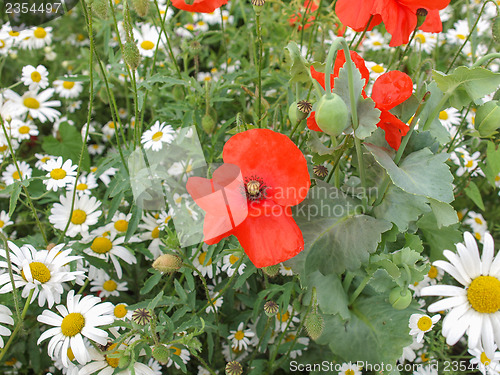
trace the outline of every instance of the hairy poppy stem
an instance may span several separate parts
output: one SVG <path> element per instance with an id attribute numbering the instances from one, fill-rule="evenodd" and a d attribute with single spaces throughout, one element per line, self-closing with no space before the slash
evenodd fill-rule
<path id="1" fill-rule="evenodd" d="M 417 24 L 417 26 L 414 30 L 408 43 L 405 48 L 401 57 L 400 57 L 398 65 L 396 70 L 399 70 L 403 61 L 403 60 L 407 53 L 409 49 L 411 44 L 414 39 L 419 26 Z"/>
<path id="2" fill-rule="evenodd" d="M 374 17 L 374 15 L 371 15 L 366 26 L 356 44 L 354 48 L 353 47 L 353 51 L 356 51 L 365 36 L 367 31 L 370 26 L 370 24 Z M 355 39 L 354 37 L 349 46 L 350 48 L 352 44 L 353 43 Z"/>

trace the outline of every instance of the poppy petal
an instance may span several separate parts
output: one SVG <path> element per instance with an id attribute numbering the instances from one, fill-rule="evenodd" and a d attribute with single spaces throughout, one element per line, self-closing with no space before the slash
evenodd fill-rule
<path id="1" fill-rule="evenodd" d="M 383 1 L 378 1 L 374 2 L 374 14 L 380 14 L 381 16 L 387 31 L 391 34 L 392 38 L 389 45 L 392 47 L 408 43 L 411 34 L 415 28 L 417 23 L 417 17 L 415 11 L 395 0 L 387 0 Z"/>
<path id="2" fill-rule="evenodd" d="M 306 124 L 307 122 L 307 127 L 311 130 L 322 132 L 322 131 L 317 124 L 315 118 L 315 111 L 313 111 L 307 119 Z"/>
<path id="3" fill-rule="evenodd" d="M 291 209 L 272 203 L 274 202 L 267 200 L 262 204 L 268 207 L 265 210 L 267 214 L 255 217 L 251 215 L 239 226 L 231 232 L 238 238 L 238 239 L 245 252 L 255 266 L 259 268 L 274 265 L 292 258 L 304 249 L 304 242 L 302 233 L 291 215 Z"/>
<path id="4" fill-rule="evenodd" d="M 400 3 L 409 7 L 422 8 L 424 8 L 428 10 L 437 9 L 443 9 L 450 4 L 450 0 L 398 0 Z"/>
<path id="5" fill-rule="evenodd" d="M 420 27 L 419 29 L 425 32 L 439 33 L 442 32 L 443 27 L 442 26 L 442 22 L 440 18 L 439 11 L 440 10 L 430 10 L 424 22 Z"/>
<path id="6" fill-rule="evenodd" d="M 381 75 L 374 83 L 372 91 L 372 98 L 376 104 L 377 108 L 384 110 L 389 110 L 402 103 L 412 95 L 413 89 L 413 83 L 410 77 L 406 74 L 400 71 L 390 71 Z"/>
<path id="7" fill-rule="evenodd" d="M 305 157 L 300 150 L 287 136 L 268 129 L 251 129 L 233 136 L 226 143 L 223 150 L 223 156 L 224 162 L 237 165 L 241 170 L 243 178 L 250 178 L 254 177 L 261 178 L 266 186 L 266 196 L 277 204 L 284 206 L 295 206 L 305 198 L 310 188 L 310 178 Z"/>
<path id="8" fill-rule="evenodd" d="M 202 13 L 212 13 L 215 9 L 219 8 L 223 5 L 227 4 L 228 0 L 195 0 L 192 4 L 188 4 L 183 0 L 172 0 L 172 5 L 177 8 L 183 10 L 191 12 Z"/>
<path id="9" fill-rule="evenodd" d="M 310 70 L 312 78 L 316 80 L 321 86 L 324 90 L 326 90 L 325 85 L 325 73 L 316 71 L 315 69 L 311 64 Z M 331 89 L 333 89 L 334 79 L 333 75 L 331 75 Z"/>
<path id="10" fill-rule="evenodd" d="M 381 113 L 380 120 L 377 126 L 385 131 L 385 138 L 388 143 L 394 150 L 398 150 L 401 144 L 402 137 L 406 135 L 409 130 L 409 126 L 401 121 L 395 116 L 388 111 L 383 110 Z"/>
<path id="11" fill-rule="evenodd" d="M 338 0 L 336 4 L 335 11 L 336 14 L 339 18 L 342 24 L 346 25 L 358 32 L 364 30 L 372 14 L 374 14 L 372 11 L 374 3 L 373 1 L 359 0 Z M 378 24 L 372 21 L 370 27 L 371 28 Z"/>

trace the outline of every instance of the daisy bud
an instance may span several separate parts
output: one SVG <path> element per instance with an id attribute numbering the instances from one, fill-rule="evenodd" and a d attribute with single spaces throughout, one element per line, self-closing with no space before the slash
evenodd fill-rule
<path id="1" fill-rule="evenodd" d="M 427 10 L 423 8 L 419 8 L 416 13 L 417 17 L 417 28 L 421 26 L 425 21 L 426 18 L 428 14 L 428 12 Z"/>
<path id="2" fill-rule="evenodd" d="M 493 20 L 492 27 L 492 33 L 493 37 L 496 42 L 496 43 L 500 43 L 500 14 L 497 14 L 496 18 Z"/>
<path id="3" fill-rule="evenodd" d="M 132 70 L 136 70 L 140 64 L 141 61 L 139 49 L 135 43 L 131 41 L 128 41 L 124 44 L 123 49 L 123 58 L 125 62 L 129 65 Z"/>
<path id="4" fill-rule="evenodd" d="M 389 303 L 391 303 L 392 307 L 397 310 L 403 310 L 407 308 L 410 304 L 412 300 L 412 293 L 407 289 L 403 289 L 399 287 L 396 287 L 390 292 L 389 297 Z"/>
<path id="5" fill-rule="evenodd" d="M 145 325 L 149 323 L 151 321 L 152 317 L 151 313 L 147 309 L 141 308 L 135 309 L 132 315 L 132 320 L 136 323 L 140 325 Z"/>
<path id="6" fill-rule="evenodd" d="M 109 2 L 106 0 L 94 0 L 92 5 L 92 9 L 96 16 L 102 19 L 107 19 L 108 17 Z"/>
<path id="7" fill-rule="evenodd" d="M 241 364 L 239 362 L 235 361 L 232 361 L 226 364 L 225 371 L 226 375 L 240 375 L 243 373 L 243 369 Z"/>
<path id="8" fill-rule="evenodd" d="M 304 324 L 307 333 L 312 340 L 316 340 L 320 337 L 323 332 L 324 326 L 324 320 L 321 314 L 318 312 L 316 306 L 307 316 Z"/>
<path id="9" fill-rule="evenodd" d="M 315 165 L 313 168 L 313 172 L 319 177 L 323 178 L 327 176 L 328 174 L 328 170 L 325 166 L 321 165 Z"/>
<path id="10" fill-rule="evenodd" d="M 166 273 L 171 273 L 176 271 L 181 268 L 183 263 L 181 258 L 179 256 L 171 254 L 164 254 L 159 257 L 153 262 L 153 268 L 161 272 Z"/>
<path id="11" fill-rule="evenodd" d="M 212 116 L 208 115 L 210 114 L 205 114 L 202 119 L 202 127 L 207 134 L 212 134 L 216 126 L 216 123 Z"/>
<path id="12" fill-rule="evenodd" d="M 265 314 L 269 317 L 275 316 L 279 310 L 279 307 L 277 303 L 273 301 L 267 301 L 264 305 L 264 310 Z"/>
<path id="13" fill-rule="evenodd" d="M 140 17 L 145 17 L 147 14 L 149 10 L 150 0 L 132 0 L 132 3 L 137 13 Z"/>
<path id="14" fill-rule="evenodd" d="M 152 355 L 154 359 L 158 361 L 160 364 L 165 365 L 168 361 L 170 357 L 171 350 L 167 348 L 168 347 L 162 344 L 157 344 L 153 349 Z"/>
<path id="15" fill-rule="evenodd" d="M 265 267 L 262 268 L 262 271 L 270 277 L 273 277 L 277 275 L 280 269 L 280 265 L 278 264 L 276 265 Z"/>
<path id="16" fill-rule="evenodd" d="M 320 129 L 332 137 L 336 137 L 344 131 L 348 125 L 348 110 L 346 105 L 340 96 L 334 93 L 323 95 L 318 104 L 315 116 L 316 122 Z"/>

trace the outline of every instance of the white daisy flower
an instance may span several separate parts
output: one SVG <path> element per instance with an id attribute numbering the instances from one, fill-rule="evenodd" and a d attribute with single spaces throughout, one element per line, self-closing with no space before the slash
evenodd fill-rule
<path id="1" fill-rule="evenodd" d="M 338 375 L 360 375 L 362 374 L 361 370 L 357 365 L 350 362 L 348 363 L 344 363 L 342 364 L 339 372 L 338 371 Z"/>
<path id="2" fill-rule="evenodd" d="M 284 276 L 293 276 L 293 271 L 291 267 L 287 267 L 280 263 L 280 266 L 279 273 Z"/>
<path id="3" fill-rule="evenodd" d="M 65 188 L 69 184 L 74 182 L 76 178 L 78 165 L 73 165 L 71 159 L 66 160 L 63 164 L 63 159 L 60 155 L 57 159 L 50 159 L 42 166 L 43 170 L 47 171 L 46 177 L 50 178 L 42 181 L 47 186 L 47 190 L 57 191 L 60 188 Z"/>
<path id="4" fill-rule="evenodd" d="M 117 171 L 117 169 L 112 167 L 102 172 L 98 177 L 98 179 L 102 181 L 105 185 L 105 186 L 109 186 L 109 185 L 111 181 L 111 177 L 115 175 Z M 97 172 L 97 167 L 91 167 L 91 172 L 95 174 L 96 170 Z"/>
<path id="5" fill-rule="evenodd" d="M 160 230 L 164 230 L 168 225 L 168 224 L 172 219 L 173 214 L 173 210 L 171 209 L 167 210 L 169 211 L 161 211 L 158 218 L 157 223 L 159 224 L 159 228 Z"/>
<path id="6" fill-rule="evenodd" d="M 154 125 L 142 135 L 141 139 L 141 143 L 143 144 L 145 149 L 151 149 L 154 151 L 158 151 L 162 148 L 164 142 L 168 144 L 172 142 L 174 138 L 174 131 L 171 125 L 167 125 L 166 123 L 161 123 L 157 120 Z"/>
<path id="7" fill-rule="evenodd" d="M 76 186 L 76 192 L 78 196 L 91 195 L 92 191 L 91 190 L 98 187 L 97 181 L 94 175 L 91 173 L 87 175 L 81 175 L 78 179 Z M 67 191 L 71 192 L 75 189 L 75 185 L 74 180 L 66 186 Z"/>
<path id="8" fill-rule="evenodd" d="M 423 32 L 422 31 L 418 31 L 415 35 L 414 42 L 416 46 L 415 48 L 419 50 L 423 51 L 428 54 L 431 54 L 434 50 L 437 44 L 437 38 L 436 34 Z"/>
<path id="9" fill-rule="evenodd" d="M 205 368 L 199 365 L 198 364 L 198 368 L 197 366 L 198 371 L 197 375 L 211 375 L 210 371 L 209 371 Z"/>
<path id="10" fill-rule="evenodd" d="M 13 221 L 10 220 L 10 217 L 6 211 L 2 210 L 0 213 L 0 232 L 3 233 L 5 228 L 13 224 Z"/>
<path id="11" fill-rule="evenodd" d="M 72 289 L 67 296 L 67 306 L 59 305 L 55 307 L 61 315 L 59 315 L 49 310 L 44 310 L 42 314 L 38 316 L 37 320 L 42 323 L 50 325 L 55 327 L 44 331 L 36 343 L 39 344 L 48 338 L 51 338 L 48 347 L 48 354 L 52 357 L 60 356 L 64 365 L 67 367 L 69 363 L 68 350 L 70 348 L 78 362 L 83 365 L 91 360 L 89 349 L 85 345 L 83 339 L 85 337 L 101 345 L 106 345 L 108 337 L 107 332 L 97 327 L 113 323 L 114 319 L 112 314 L 113 310 L 113 305 L 108 302 L 101 303 L 101 301 L 98 297 L 75 295 Z"/>
<path id="12" fill-rule="evenodd" d="M 498 375 L 500 371 L 500 352 L 495 351 L 494 355 L 491 359 L 487 356 L 481 346 L 477 348 L 469 349 L 468 352 L 474 357 L 470 359 L 470 364 L 480 371 L 484 375 Z M 496 344 L 495 349 L 496 351 Z"/>
<path id="13" fill-rule="evenodd" d="M 276 326 L 275 330 L 278 331 L 284 332 L 287 328 L 290 329 L 295 327 L 295 323 L 299 323 L 300 321 L 297 310 L 295 312 L 293 308 L 290 304 L 287 309 L 284 313 L 279 313 L 279 311 L 276 315 Z"/>
<path id="14" fill-rule="evenodd" d="M 55 80 L 53 83 L 56 92 L 59 96 L 63 98 L 70 99 L 78 97 L 83 90 L 83 86 L 82 82 L 75 81 Z M 64 76 L 67 77 L 75 77 L 73 76 Z"/>
<path id="15" fill-rule="evenodd" d="M 439 320 L 442 317 L 438 314 L 433 316 L 432 318 L 424 314 L 412 314 L 409 321 L 410 332 L 409 334 L 416 337 L 417 342 L 421 342 L 425 333 L 430 331 Z"/>
<path id="16" fill-rule="evenodd" d="M 309 344 L 310 340 L 308 337 L 298 337 L 297 339 L 297 332 L 295 331 L 293 332 L 288 333 L 285 337 L 285 342 L 292 342 L 296 340 L 294 348 L 290 353 L 290 358 L 294 359 L 302 355 L 302 351 L 307 349 L 307 348 Z"/>
<path id="17" fill-rule="evenodd" d="M 444 320 L 442 331 L 448 345 L 454 345 L 466 332 L 468 336 L 468 347 L 473 348 L 482 345 L 488 357 L 492 359 L 494 352 L 494 345 L 500 345 L 500 255 L 494 256 L 494 243 L 490 234 L 485 235 L 482 257 L 480 258 L 476 241 L 470 233 L 466 232 L 464 236 L 465 245 L 461 243 L 456 245 L 458 254 L 445 249 L 443 254 L 450 262 L 439 260 L 434 262 L 435 266 L 442 269 L 458 281 L 463 287 L 448 285 L 435 285 L 424 288 L 420 293 L 424 296 L 438 296 L 449 297 L 431 304 L 428 308 L 429 313 L 450 309 Z"/>
<path id="18" fill-rule="evenodd" d="M 456 126 L 460 125 L 461 121 L 462 121 L 461 114 L 458 110 L 452 107 L 442 110 L 439 114 L 439 121 L 440 119 L 442 125 L 446 127 L 451 134 L 451 130 L 452 129 Z M 455 131 L 456 133 L 456 128 Z"/>
<path id="19" fill-rule="evenodd" d="M 148 213 L 142 216 L 142 221 L 144 221 L 137 226 L 146 231 L 140 234 L 140 238 L 144 241 L 151 240 L 150 244 L 148 246 L 148 250 L 152 253 L 154 258 L 159 257 L 162 253 L 160 247 L 161 241 L 159 237 L 160 235 L 160 231 L 158 223 L 158 216 L 154 216 Z"/>
<path id="20" fill-rule="evenodd" d="M 103 139 L 103 140 L 108 141 L 114 136 L 116 129 L 116 125 L 113 121 L 109 121 L 102 127 Z"/>
<path id="21" fill-rule="evenodd" d="M 240 253 L 236 252 L 237 253 L 229 254 L 224 256 L 223 259 L 222 271 L 226 272 L 229 277 L 233 275 L 235 271 L 237 271 L 239 275 L 242 275 L 247 264 L 241 263 L 238 269 L 236 270 L 236 266 L 239 261 L 240 261 L 241 255 Z"/>
<path id="22" fill-rule="evenodd" d="M 133 311 L 128 310 L 127 305 L 124 303 L 120 303 L 115 306 L 113 312 L 115 319 L 122 320 L 126 320 L 124 319 L 130 320 L 132 317 Z M 118 328 L 120 327 L 115 327 Z"/>
<path id="23" fill-rule="evenodd" d="M 469 33 L 469 29 L 468 22 L 467 20 L 458 20 L 453 26 L 453 28 L 449 29 L 446 34 L 446 38 L 449 43 L 458 44 L 463 44 L 467 37 Z"/>
<path id="24" fill-rule="evenodd" d="M 97 292 L 97 295 L 101 298 L 106 298 L 112 296 L 116 297 L 120 295 L 120 292 L 128 291 L 127 284 L 127 282 L 118 282 L 114 280 L 103 270 L 99 270 L 95 279 L 91 281 L 91 292 Z"/>
<path id="25" fill-rule="evenodd" d="M 127 231 L 130 220 L 132 216 L 132 214 L 131 213 L 127 214 L 120 212 L 116 212 L 113 217 L 111 223 L 109 223 L 106 227 L 107 231 L 119 234 L 125 234 Z"/>
<path id="26" fill-rule="evenodd" d="M 232 341 L 232 347 L 238 348 L 240 350 L 244 349 L 247 350 L 250 343 L 250 339 L 256 335 L 251 329 L 244 330 L 244 324 L 242 321 L 238 326 L 237 330 L 230 330 L 230 334 L 227 339 Z"/>
<path id="27" fill-rule="evenodd" d="M 207 314 L 211 312 L 217 312 L 222 305 L 223 303 L 223 296 L 218 293 L 213 291 L 214 287 L 212 286 L 208 286 L 209 291 L 210 301 L 211 302 L 205 311 Z"/>
<path id="28" fill-rule="evenodd" d="M 21 96 L 11 90 L 5 90 L 4 97 L 10 100 L 5 104 L 8 106 L 8 110 L 11 114 L 11 117 L 19 116 L 28 113 L 33 119 L 37 119 L 43 123 L 47 121 L 55 121 L 61 114 L 60 112 L 53 108 L 61 105 L 61 101 L 55 100 L 49 101 L 54 92 L 54 89 L 47 89 L 41 92 L 33 91 L 29 91 Z"/>
<path id="29" fill-rule="evenodd" d="M 413 375 L 439 375 L 438 372 L 438 371 L 435 365 L 427 365 L 425 366 L 420 366 L 419 369 L 413 372 Z"/>
<path id="30" fill-rule="evenodd" d="M 55 158 L 56 157 L 47 154 L 43 154 L 35 153 L 35 157 L 38 159 L 36 163 L 35 162 L 35 167 L 39 169 L 40 170 L 44 170 L 43 167 L 46 163 L 48 161 Z"/>
<path id="31" fill-rule="evenodd" d="M 177 363 L 172 360 L 172 356 L 176 356 L 181 359 L 184 364 L 188 363 L 190 359 L 190 354 L 189 350 L 186 349 L 177 344 L 173 345 L 168 345 L 168 349 L 172 350 L 171 356 L 166 364 L 166 367 L 171 367 L 173 363 L 174 365 L 177 369 L 180 369 L 180 367 Z"/>
<path id="32" fill-rule="evenodd" d="M 177 162 L 172 163 L 172 164 L 167 171 L 168 174 L 172 176 L 183 176 L 187 181 L 187 177 L 193 175 L 193 160 L 189 159 L 190 160 L 184 161 L 184 160 Z"/>
<path id="33" fill-rule="evenodd" d="M 154 359 L 155 358 L 150 358 L 147 364 L 148 367 L 152 370 L 154 375 L 162 375 L 163 373 L 162 371 L 162 367 L 159 362 Z"/>
<path id="34" fill-rule="evenodd" d="M 69 226 L 67 230 L 66 235 L 70 237 L 74 237 L 79 234 L 85 237 L 88 233 L 90 226 L 96 224 L 102 212 L 99 208 L 102 203 L 95 198 L 84 195 L 80 197 L 76 196 L 75 199 L 73 212 L 71 213 L 72 194 L 68 192 L 66 196 L 60 195 L 60 203 L 55 203 L 51 210 L 51 214 L 49 217 L 49 221 L 53 224 L 56 229 L 64 230 L 69 220 Z"/>
<path id="35" fill-rule="evenodd" d="M 29 164 L 23 161 L 17 163 L 19 170 L 17 169 L 15 164 L 11 164 L 7 166 L 5 171 L 2 174 L 2 179 L 5 185 L 10 185 L 17 181 L 23 180 L 30 179 L 32 175 L 32 170 Z"/>
<path id="36" fill-rule="evenodd" d="M 122 269 L 119 260 L 120 259 L 129 264 L 136 264 L 136 257 L 127 249 L 123 246 L 121 246 L 124 242 L 125 238 L 123 236 L 116 238 L 116 234 L 114 233 L 105 232 L 100 235 L 94 236 L 102 230 L 98 230 L 93 233 L 93 239 L 89 247 L 84 251 L 88 254 L 104 260 L 108 262 L 110 259 L 113 264 L 118 277 L 120 280 L 122 277 Z"/>
<path id="37" fill-rule="evenodd" d="M 48 77 L 48 72 L 45 66 L 39 64 L 36 68 L 32 65 L 28 65 L 23 67 L 22 71 L 22 75 L 21 79 L 24 85 L 28 86 L 30 91 L 33 91 L 38 89 L 42 89 L 46 88 L 49 84 Z"/>
<path id="38" fill-rule="evenodd" d="M 90 144 L 88 147 L 88 151 L 90 155 L 100 155 L 104 152 L 105 148 L 105 146 L 104 145 L 96 144 Z"/>
<path id="39" fill-rule="evenodd" d="M 40 49 L 51 44 L 52 40 L 52 27 L 33 27 L 35 28 L 26 29 L 23 38 L 20 42 L 20 47 L 26 49 Z"/>
<path id="40" fill-rule="evenodd" d="M 156 49 L 160 34 L 160 30 L 156 27 L 149 24 L 143 24 L 140 29 L 141 30 L 134 29 L 133 32 L 135 38 L 138 42 L 137 44 L 140 54 L 145 57 L 153 57 Z M 162 39 L 160 42 L 159 48 L 162 48 L 162 43 L 166 41 L 162 34 Z"/>
<path id="41" fill-rule="evenodd" d="M 406 362 L 404 361 L 413 362 L 417 356 L 415 352 L 416 351 L 420 349 L 424 346 L 424 342 L 419 342 L 417 341 L 415 336 L 413 336 L 413 343 L 408 346 L 403 348 L 403 352 L 401 357 L 399 359 L 400 364 Z"/>
<path id="42" fill-rule="evenodd" d="M 468 218 L 464 220 L 464 223 L 468 225 L 475 231 L 483 232 L 487 230 L 487 223 L 483 216 L 480 214 L 473 211 L 468 212 Z"/>
<path id="43" fill-rule="evenodd" d="M 15 138 L 20 142 L 23 140 L 29 140 L 33 136 L 37 136 L 39 133 L 37 126 L 33 122 L 29 121 L 29 120 L 25 122 L 18 119 L 13 119 L 10 123 L 11 132 L 11 136 Z"/>
<path id="44" fill-rule="evenodd" d="M 70 102 L 67 106 L 67 111 L 70 113 L 74 113 L 81 108 L 82 101 L 81 100 L 77 100 L 77 101 Z"/>
<path id="45" fill-rule="evenodd" d="M 5 306 L 0 304 L 0 323 L 5 324 L 14 325 L 14 321 L 12 317 L 12 313 L 9 308 Z M 0 325 L 0 348 L 4 348 L 4 341 L 2 336 L 5 336 L 10 337 L 11 333 L 11 330 L 7 328 L 2 325 Z"/>
<path id="46" fill-rule="evenodd" d="M 367 32 L 366 37 L 363 41 L 362 44 L 364 49 L 375 51 L 378 51 L 385 48 L 388 44 L 387 42 L 381 33 L 375 30 L 374 30 Z"/>
<path id="47" fill-rule="evenodd" d="M 222 353 L 226 361 L 226 362 L 235 361 L 241 362 L 244 358 L 248 356 L 249 351 L 242 349 L 244 348 L 240 349 L 238 347 L 234 347 L 231 345 L 224 343 L 222 345 Z M 254 345 L 258 345 L 256 341 Z"/>
<path id="48" fill-rule="evenodd" d="M 371 81 L 374 81 L 383 74 L 388 71 L 387 70 L 383 64 L 370 61 L 366 61 L 365 63 L 367 68 L 369 72 Z"/>
<path id="49" fill-rule="evenodd" d="M 30 303 L 34 301 L 38 295 L 38 300 L 39 306 L 43 306 L 47 300 L 47 304 L 50 309 L 54 303 L 59 303 L 61 295 L 64 291 L 63 287 L 63 283 L 74 280 L 78 276 L 84 273 L 80 271 L 69 271 L 65 265 L 81 258 L 80 256 L 70 256 L 71 249 L 62 250 L 64 244 L 55 245 L 51 250 L 36 250 L 32 245 L 24 245 L 20 248 L 13 243 L 9 241 L 8 244 L 10 251 L 15 288 L 23 288 L 22 297 L 27 299 L 31 290 L 35 290 Z M 9 273 L 0 274 L 0 293 L 10 293 L 13 289 Z M 8 265 L 6 261 L 0 261 L 0 267 L 8 270 Z M 0 248 L 0 257 L 7 258 L 6 250 Z"/>
<path id="50" fill-rule="evenodd" d="M 193 266 L 205 277 L 212 278 L 220 273 L 220 262 L 213 264 L 212 258 L 207 258 L 207 252 L 201 250 L 194 259 L 193 262 Z M 215 275 L 214 274 L 214 267 L 215 269 Z"/>

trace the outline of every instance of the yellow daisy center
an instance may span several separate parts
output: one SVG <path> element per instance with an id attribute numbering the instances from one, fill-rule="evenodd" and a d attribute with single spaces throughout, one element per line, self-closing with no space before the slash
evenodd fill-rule
<path id="1" fill-rule="evenodd" d="M 33 262 L 29 264 L 31 274 L 34 280 L 38 280 L 40 283 L 44 283 L 48 282 L 51 278 L 50 270 L 48 269 L 46 265 L 40 262 Z M 25 274 L 21 270 L 21 274 L 24 280 L 26 280 Z"/>
<path id="2" fill-rule="evenodd" d="M 291 334 L 290 334 L 286 336 L 285 341 L 286 342 L 291 342 L 295 340 L 296 336 L 297 335 Z"/>
<path id="3" fill-rule="evenodd" d="M 79 41 L 83 41 L 85 38 L 86 37 L 82 34 L 78 34 L 77 36 L 77 40 Z"/>
<path id="4" fill-rule="evenodd" d="M 109 121 L 108 126 L 110 129 L 114 129 L 115 127 L 115 126 L 114 122 L 110 122 Z"/>
<path id="5" fill-rule="evenodd" d="M 61 168 L 54 168 L 50 173 L 51 178 L 55 180 L 65 179 L 63 178 L 65 178 L 67 174 L 65 170 Z"/>
<path id="6" fill-rule="evenodd" d="M 438 275 L 438 270 L 435 266 L 431 266 L 429 271 L 428 273 L 428 277 L 432 279 L 435 279 Z"/>
<path id="7" fill-rule="evenodd" d="M 418 321 L 417 323 L 417 327 L 422 331 L 428 331 L 432 326 L 432 321 L 430 317 L 426 316 L 422 316 Z"/>
<path id="8" fill-rule="evenodd" d="M 126 232 L 128 228 L 128 222 L 125 220 L 119 220 L 114 223 L 114 227 L 117 231 L 122 232 Z"/>
<path id="9" fill-rule="evenodd" d="M 231 255 L 229 259 L 229 261 L 233 266 L 239 259 L 239 257 L 234 255 Z"/>
<path id="10" fill-rule="evenodd" d="M 20 34 L 19 32 L 12 30 L 10 32 L 9 30 L 9 35 L 15 37 L 19 36 Z"/>
<path id="11" fill-rule="evenodd" d="M 204 252 L 203 252 L 199 255 L 198 259 L 201 265 L 203 266 L 205 262 L 206 257 L 206 253 Z M 212 264 L 212 259 L 210 258 L 207 263 L 206 266 L 208 266 Z"/>
<path id="12" fill-rule="evenodd" d="M 141 48 L 145 50 L 149 50 L 153 49 L 155 45 L 154 44 L 153 42 L 149 41 L 143 41 L 141 44 Z"/>
<path id="13" fill-rule="evenodd" d="M 160 141 L 163 136 L 163 132 L 159 131 L 160 132 L 156 132 L 152 137 L 152 140 L 156 142 Z"/>
<path id="14" fill-rule="evenodd" d="M 422 353 L 420 357 L 423 363 L 424 362 L 428 362 L 429 360 L 429 356 L 428 358 L 427 353 Z"/>
<path id="15" fill-rule="evenodd" d="M 37 82 L 37 83 L 41 81 L 41 74 L 37 71 L 33 71 L 31 74 L 31 78 L 33 82 Z"/>
<path id="16" fill-rule="evenodd" d="M 75 82 L 68 81 L 64 81 L 62 85 L 64 89 L 65 89 L 69 90 L 73 88 L 75 84 Z"/>
<path id="17" fill-rule="evenodd" d="M 458 34 L 456 35 L 458 39 L 465 40 L 466 38 L 466 36 L 462 34 Z"/>
<path id="18" fill-rule="evenodd" d="M 160 232 L 159 227 L 157 227 L 153 229 L 151 233 L 152 238 L 159 238 L 159 234 Z"/>
<path id="19" fill-rule="evenodd" d="M 118 304 L 114 309 L 114 313 L 115 317 L 119 318 L 120 319 L 126 316 L 127 312 L 127 310 L 124 304 Z"/>
<path id="20" fill-rule="evenodd" d="M 444 110 L 440 112 L 439 117 L 440 120 L 446 120 L 450 117 L 449 116 L 446 111 L 444 111 Z"/>
<path id="21" fill-rule="evenodd" d="M 17 359 L 14 357 L 13 357 L 9 360 L 5 361 L 5 364 L 8 366 L 13 366 L 17 363 Z"/>
<path id="22" fill-rule="evenodd" d="M 475 232 L 474 235 L 476 239 L 480 241 L 482 237 L 480 233 L 479 232 Z"/>
<path id="23" fill-rule="evenodd" d="M 241 330 L 240 330 L 235 333 L 235 339 L 239 341 L 241 341 L 245 336 L 244 332 Z"/>
<path id="24" fill-rule="evenodd" d="M 288 312 L 284 312 L 286 313 L 282 315 L 279 313 L 277 313 L 277 319 L 281 321 L 281 322 L 285 322 L 288 321 L 288 320 L 290 316 L 289 312 L 287 311 Z"/>
<path id="25" fill-rule="evenodd" d="M 482 351 L 480 358 L 481 361 L 483 365 L 488 366 L 490 365 L 491 361 L 487 356 L 484 351 L 483 353 Z"/>
<path id="26" fill-rule="evenodd" d="M 20 175 L 18 171 L 14 171 L 12 175 L 13 179 L 19 180 L 20 179 Z"/>
<path id="27" fill-rule="evenodd" d="M 8 145 L 3 145 L 1 146 L 0 147 L 0 152 L 3 152 L 7 150 L 8 149 Z"/>
<path id="28" fill-rule="evenodd" d="M 82 191 L 88 189 L 88 185 L 84 183 L 81 183 L 77 185 L 76 188 L 78 190 Z"/>
<path id="29" fill-rule="evenodd" d="M 35 29 L 34 34 L 35 37 L 41 39 L 46 38 L 44 37 L 48 34 L 47 33 L 44 28 L 38 27 L 39 28 Z"/>
<path id="30" fill-rule="evenodd" d="M 86 220 L 87 215 L 85 211 L 79 209 L 75 209 L 77 210 L 74 210 L 71 218 L 71 223 L 77 225 L 83 224 Z"/>
<path id="31" fill-rule="evenodd" d="M 81 332 L 85 325 L 85 317 L 80 313 L 69 313 L 63 320 L 61 324 L 61 330 L 63 335 L 67 337 L 73 337 Z"/>
<path id="32" fill-rule="evenodd" d="M 25 107 L 32 109 L 38 109 L 40 106 L 40 104 L 38 100 L 34 98 L 30 97 L 28 97 L 24 99 L 23 103 Z"/>
<path id="33" fill-rule="evenodd" d="M 422 44 L 426 42 L 426 39 L 424 35 L 422 34 L 417 34 L 415 37 L 417 40 L 418 41 Z"/>
<path id="34" fill-rule="evenodd" d="M 500 181 L 500 175 L 496 175 L 498 176 L 495 176 L 495 181 L 498 182 Z"/>
<path id="35" fill-rule="evenodd" d="M 114 368 L 117 368 L 119 364 L 119 358 L 117 357 L 108 357 L 106 354 L 105 358 L 108 365 Z M 108 351 L 109 351 L 113 350 L 116 346 L 116 344 L 112 344 L 108 349 Z M 118 352 L 116 351 L 112 353 L 110 354 L 115 354 Z"/>
<path id="36" fill-rule="evenodd" d="M 103 283 L 103 289 L 109 292 L 112 292 L 116 290 L 117 288 L 117 283 L 113 280 L 108 280 Z"/>
<path id="37" fill-rule="evenodd" d="M 94 252 L 100 254 L 104 254 L 110 251 L 111 250 L 113 246 L 111 241 L 107 238 L 103 237 L 98 237 L 94 239 L 92 243 L 91 248 Z"/>
<path id="38" fill-rule="evenodd" d="M 382 73 L 384 72 L 384 68 L 383 67 L 379 65 L 376 65 L 371 68 L 373 72 L 378 73 Z"/>
<path id="39" fill-rule="evenodd" d="M 25 125 L 24 125 L 19 128 L 19 133 L 22 134 L 28 134 L 30 131 L 30 127 Z"/>
<path id="40" fill-rule="evenodd" d="M 476 217 L 475 219 L 474 217 L 474 220 L 477 224 L 482 225 L 483 223 L 483 222 L 480 218 Z"/>
<path id="41" fill-rule="evenodd" d="M 473 166 L 473 162 L 474 161 L 470 160 L 465 164 L 465 167 L 470 168 Z"/>
<path id="42" fill-rule="evenodd" d="M 5 224 L 6 223 L 2 220 L 0 220 L 0 228 L 3 228 Z"/>
<path id="43" fill-rule="evenodd" d="M 182 355 L 181 354 L 181 349 L 177 347 L 173 346 L 171 346 L 170 349 L 174 350 L 174 353 L 172 353 L 178 356 Z"/>
<path id="44" fill-rule="evenodd" d="M 355 372 L 353 370 L 349 369 L 345 371 L 345 375 L 355 375 Z"/>
<path id="45" fill-rule="evenodd" d="M 467 298 L 473 308 L 480 313 L 487 313 L 489 314 L 497 312 L 500 308 L 500 280 L 492 276 L 479 276 L 472 281 L 467 291 Z"/>
<path id="46" fill-rule="evenodd" d="M 374 41 L 373 44 L 375 46 L 380 46 L 383 44 L 379 41 Z"/>
<path id="47" fill-rule="evenodd" d="M 71 348 L 68 348 L 67 353 L 68 359 L 71 361 L 73 361 L 75 358 L 74 354 Z"/>

